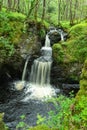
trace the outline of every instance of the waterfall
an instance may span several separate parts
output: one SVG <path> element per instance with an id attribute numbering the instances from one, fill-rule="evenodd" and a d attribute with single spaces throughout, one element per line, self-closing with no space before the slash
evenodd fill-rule
<path id="1" fill-rule="evenodd" d="M 50 47 L 50 40 L 48 36 L 48 33 L 46 36 L 45 43 L 45 47 Z"/>
<path id="2" fill-rule="evenodd" d="M 35 60 L 33 66 L 32 65 L 31 75 L 30 79 L 31 78 L 30 80 L 31 82 L 42 86 L 42 85 L 46 84 L 50 84 L 50 72 L 51 66 L 51 62 L 41 62 L 37 60 Z"/>
<path id="3" fill-rule="evenodd" d="M 62 30 L 61 33 L 61 41 L 64 41 L 64 36 Z"/>
<path id="4" fill-rule="evenodd" d="M 50 40 L 48 36 L 49 35 L 46 35 L 45 46 L 46 47 L 42 47 L 41 52 L 42 52 L 42 56 L 39 58 L 34 60 L 34 62 L 31 69 L 30 80 L 31 83 L 36 84 L 40 86 L 42 86 L 50 84 L 50 73 L 52 61 L 52 50 L 50 46 Z"/>
<path id="5" fill-rule="evenodd" d="M 30 56 L 28 56 L 25 63 L 22 75 L 22 81 L 26 80 L 25 79 L 26 74 L 27 66 Z"/>
<path id="6" fill-rule="evenodd" d="M 64 33 L 62 29 L 58 29 L 58 31 L 61 37 L 61 41 L 64 41 Z"/>
<path id="7" fill-rule="evenodd" d="M 45 46 L 41 48 L 41 56 L 39 58 L 35 59 L 31 68 L 31 74 L 30 72 L 29 82 L 24 81 L 25 79 L 26 73 L 28 62 L 30 57 L 27 58 L 25 64 L 22 76 L 22 82 L 16 82 L 15 84 L 15 88 L 18 90 L 20 90 L 25 87 L 27 89 L 23 89 L 25 90 L 25 95 L 22 101 L 25 102 L 29 101 L 29 99 L 39 100 L 43 100 L 47 98 L 49 98 L 53 96 L 56 96 L 55 89 L 51 87 L 53 86 L 50 85 L 50 75 L 52 60 L 52 48 L 50 46 L 50 40 L 48 36 L 49 35 L 46 35 Z"/>

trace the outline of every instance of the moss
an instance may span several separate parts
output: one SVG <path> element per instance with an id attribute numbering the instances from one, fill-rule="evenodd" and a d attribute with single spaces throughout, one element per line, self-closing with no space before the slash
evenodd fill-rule
<path id="1" fill-rule="evenodd" d="M 87 80 L 87 70 L 86 72 L 85 68 L 82 69 L 81 79 L 83 79 L 83 78 Z"/>
<path id="2" fill-rule="evenodd" d="M 58 130 L 56 129 L 47 127 L 46 125 L 40 125 L 33 127 L 28 130 Z"/>
<path id="3" fill-rule="evenodd" d="M 67 41 L 59 43 L 60 44 L 61 44 L 62 51 L 63 55 L 62 62 L 66 63 L 65 62 L 69 63 L 73 62 L 72 63 L 78 62 L 76 63 L 82 63 L 86 60 L 87 54 L 87 23 L 79 23 L 81 24 L 74 25 L 74 26 L 70 28 L 69 33 L 70 38 L 68 39 L 67 40 Z M 54 45 L 53 49 L 54 57 L 54 58 L 57 63 L 58 57 L 61 57 L 61 53 L 59 53 L 59 49 L 57 52 L 57 45 Z"/>
<path id="4" fill-rule="evenodd" d="M 75 105 L 74 103 L 75 106 L 73 114 L 71 117 L 73 120 L 72 119 L 72 124 L 75 126 L 76 130 L 79 129 L 86 130 L 87 128 L 87 74 L 86 76 L 87 72 L 87 67 L 86 69 L 87 65 L 87 60 L 86 60 L 83 67 L 81 76 L 80 85 L 80 89 L 77 94 L 75 98 Z"/>
<path id="5" fill-rule="evenodd" d="M 85 34 L 86 32 L 87 34 L 87 23 L 81 23 L 76 25 L 72 27 L 71 26 L 70 32 L 70 36 L 76 38 L 74 37 L 78 37 Z"/>
<path id="6" fill-rule="evenodd" d="M 19 17 L 20 13 L 19 15 L 18 12 L 16 16 L 15 12 L 14 14 L 13 12 L 13 16 L 12 15 L 12 13 L 11 12 L 7 13 L 6 11 L 1 11 L 0 14 L 0 61 L 4 61 L 2 63 L 6 61 L 6 59 L 7 59 L 12 56 L 13 56 L 14 52 L 15 54 L 15 49 L 16 47 L 20 42 L 21 35 L 23 34 L 24 25 L 23 20 L 22 22 L 20 18 L 18 22 L 18 18 L 17 21 L 16 18 Z M 15 13 L 15 17 L 15 19 L 13 22 L 11 18 L 12 17 L 13 18 Z M 10 18 L 8 17 L 9 14 Z"/>
<path id="7" fill-rule="evenodd" d="M 80 85 L 80 89 L 76 97 L 79 101 L 80 100 L 81 96 L 85 95 L 86 98 L 87 96 L 87 60 L 86 60 L 83 67 L 81 76 Z"/>
<path id="8" fill-rule="evenodd" d="M 57 63 L 59 63 L 63 62 L 64 55 L 62 46 L 59 44 L 54 44 L 52 48 L 53 48 L 53 53 L 54 61 L 55 59 Z"/>
<path id="9" fill-rule="evenodd" d="M 4 113 L 0 113 L 0 130 L 7 130 L 3 121 Z"/>
<path id="10" fill-rule="evenodd" d="M 20 38 L 23 32 L 23 28 L 24 26 L 22 22 L 18 21 L 10 21 L 10 25 L 12 29 L 11 33 L 10 31 L 9 33 L 9 37 L 10 41 L 14 44 L 18 44 L 20 40 Z"/>
<path id="11" fill-rule="evenodd" d="M 67 50 L 68 50 L 72 51 L 69 53 L 73 56 L 71 57 L 75 57 L 78 63 L 79 62 L 84 62 L 87 56 L 87 36 L 86 38 L 87 32 L 87 23 L 80 23 L 82 24 L 78 24 L 74 26 L 70 29 L 70 35 L 71 37 L 69 41 L 68 40 L 68 45 Z"/>

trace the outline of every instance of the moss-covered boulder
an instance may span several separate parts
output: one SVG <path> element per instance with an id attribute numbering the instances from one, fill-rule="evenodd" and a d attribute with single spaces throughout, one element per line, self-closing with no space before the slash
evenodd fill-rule
<path id="1" fill-rule="evenodd" d="M 66 78 L 66 76 L 69 80 L 69 77 L 76 79 L 79 81 L 80 77 L 80 75 L 82 68 L 84 62 L 87 57 L 87 22 L 85 22 L 87 21 L 83 22 L 79 24 L 75 25 L 68 30 L 69 32 L 69 39 L 66 40 L 68 41 L 62 42 L 62 41 L 53 45 L 53 54 L 54 64 L 58 66 L 56 67 L 61 69 L 61 70 L 59 74 L 57 75 L 61 74 L 65 76 L 63 78 L 67 79 Z M 63 73 L 65 74 L 62 74 Z"/>
<path id="2" fill-rule="evenodd" d="M 73 128 L 77 130 L 79 129 L 84 130 L 86 130 L 87 128 L 87 60 L 86 60 L 83 67 L 81 75 L 80 85 L 80 89 L 77 94 L 75 98 L 74 108 L 73 106 L 74 110 L 73 108 L 73 113 L 71 117 L 72 120 L 71 120 Z"/>
<path id="3" fill-rule="evenodd" d="M 87 60 L 86 60 L 83 67 L 81 76 L 80 85 L 80 89 L 76 97 L 76 99 L 77 97 L 79 101 L 80 99 L 84 94 L 85 98 L 87 98 Z M 87 101 L 87 100 L 86 99 L 86 101 Z"/>

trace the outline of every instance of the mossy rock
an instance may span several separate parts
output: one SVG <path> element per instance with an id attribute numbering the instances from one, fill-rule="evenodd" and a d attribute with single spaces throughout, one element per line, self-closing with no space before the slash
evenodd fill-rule
<path id="1" fill-rule="evenodd" d="M 81 76 L 80 85 L 80 89 L 77 94 L 75 98 L 75 109 L 73 115 L 74 123 L 73 121 L 74 127 L 75 125 L 77 129 L 79 129 L 86 130 L 87 128 L 87 77 L 86 72 L 87 74 L 87 67 L 86 69 L 87 65 L 87 60 L 86 60 L 83 67 Z"/>
<path id="2" fill-rule="evenodd" d="M 87 60 L 86 60 L 83 67 L 81 76 L 80 85 L 80 89 L 76 97 L 76 99 L 77 97 L 79 101 L 81 97 L 81 96 L 85 95 L 86 98 L 87 96 Z"/>
<path id="3" fill-rule="evenodd" d="M 74 25 L 70 30 L 70 36 L 76 38 L 74 37 L 78 37 L 87 33 L 87 23 L 79 23 L 81 24 Z"/>
<path id="4" fill-rule="evenodd" d="M 86 72 L 85 68 L 82 69 L 81 79 L 86 79 L 87 81 L 87 70 Z"/>
<path id="5" fill-rule="evenodd" d="M 75 63 L 77 63 L 75 62 L 82 64 L 84 64 L 82 63 L 86 60 L 87 56 L 87 23 L 79 23 L 81 24 L 74 25 L 74 26 L 70 28 L 69 33 L 69 39 L 66 40 L 68 41 L 57 43 L 60 44 L 61 44 L 61 48 L 62 48 L 61 51 L 59 49 L 58 51 L 58 46 L 60 46 L 60 45 L 56 45 L 56 43 L 53 47 L 53 52 L 54 60 L 57 62 L 55 63 L 59 63 L 56 61 L 58 61 L 58 57 L 61 57 L 61 53 L 60 53 L 62 50 L 63 57 L 62 60 L 63 63 L 67 62 L 68 63 L 72 63 L 70 62 Z"/>
<path id="6" fill-rule="evenodd" d="M 53 57 L 56 62 L 59 63 L 63 62 L 64 56 L 64 54 L 62 46 L 59 44 L 54 44 L 52 48 L 53 48 Z"/>

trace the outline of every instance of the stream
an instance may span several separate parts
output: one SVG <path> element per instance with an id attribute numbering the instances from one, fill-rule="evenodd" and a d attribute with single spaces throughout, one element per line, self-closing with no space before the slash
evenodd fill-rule
<path id="1" fill-rule="evenodd" d="M 45 46 L 41 48 L 41 55 L 39 58 L 35 59 L 32 65 L 30 74 L 29 81 L 26 81 L 25 77 L 26 77 L 27 70 L 29 57 L 26 60 L 22 76 L 22 80 L 20 81 L 13 81 L 7 84 L 8 83 L 4 83 L 3 86 L 0 86 L 0 113 L 4 112 L 5 113 L 4 120 L 7 126 L 12 130 L 16 130 L 16 127 L 17 125 L 21 120 L 20 116 L 25 115 L 26 118 L 25 118 L 24 122 L 28 124 L 30 126 L 35 126 L 37 121 L 37 115 L 39 114 L 43 116 L 48 116 L 48 112 L 55 109 L 53 104 L 51 103 L 46 102 L 48 98 L 55 97 L 62 92 L 61 91 L 61 90 L 54 87 L 50 84 L 50 75 L 52 60 L 52 49 L 50 46 L 50 41 L 48 33 L 46 36 L 45 42 Z M 61 34 L 61 40 L 63 41 L 62 31 Z"/>
<path id="2" fill-rule="evenodd" d="M 18 90 L 12 88 L 12 87 L 13 86 L 8 84 L 8 88 L 4 89 L 4 93 L 0 88 L 0 99 L 3 99 L 1 100 L 0 101 L 0 112 L 4 112 L 5 113 L 4 120 L 6 124 L 11 130 L 15 130 L 17 125 L 21 120 L 20 116 L 23 115 L 25 115 L 26 118 L 25 118 L 24 122 L 28 124 L 29 126 L 33 126 L 36 125 L 37 118 L 37 114 L 41 114 L 43 116 L 47 116 L 47 112 L 54 109 L 54 107 L 52 103 L 46 103 L 44 100 L 44 102 L 40 100 L 30 99 L 26 100 L 28 101 L 23 101 L 23 100 L 25 97 L 25 90 L 26 88 L 20 91 L 16 91 Z"/>

